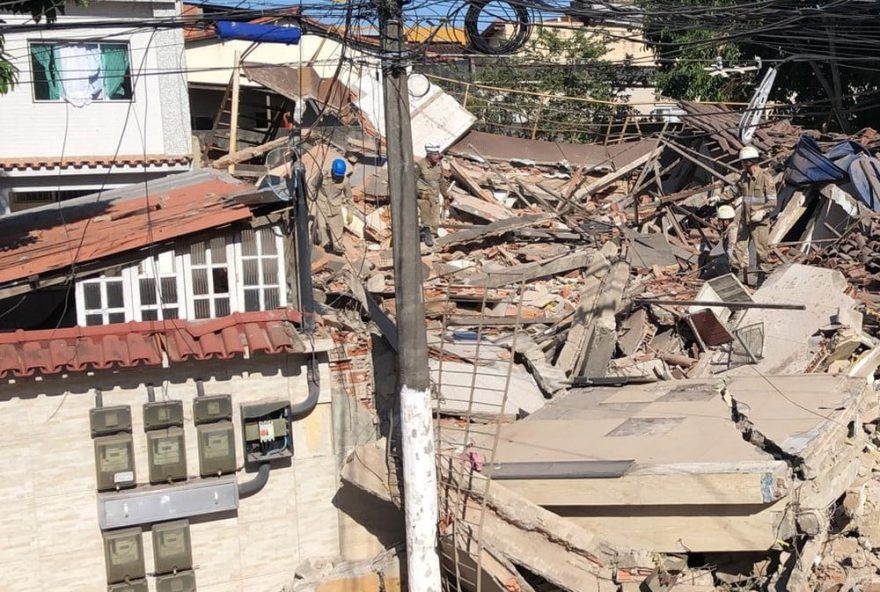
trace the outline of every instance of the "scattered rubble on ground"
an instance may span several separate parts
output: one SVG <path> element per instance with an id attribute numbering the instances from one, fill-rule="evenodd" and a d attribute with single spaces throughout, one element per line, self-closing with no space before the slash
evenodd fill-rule
<path id="1" fill-rule="evenodd" d="M 473 424 L 441 470 L 446 487 L 440 494 L 449 510 L 441 543 L 460 571 L 481 564 L 484 590 L 837 590 L 880 590 L 880 477 L 875 478 L 880 412 L 873 380 L 880 364 L 880 179 L 871 174 L 878 136 L 870 129 L 849 138 L 821 134 L 782 122 L 762 127 L 753 140 L 782 189 L 771 233 L 776 270 L 758 290 L 726 271 L 712 198 L 737 177 L 738 116 L 722 107 L 683 102 L 684 124 L 657 137 L 616 145 L 566 145 L 470 132 L 449 148 L 444 166 L 453 182 L 436 246 L 422 249 L 427 331 L 440 426 Z M 348 212 L 343 257 L 315 248 L 311 268 L 325 323 L 343 344 L 353 335 L 381 335 L 396 349 L 391 220 L 383 169 L 366 160 L 354 169 L 354 203 Z M 393 461 L 373 443 L 373 453 L 352 455 L 344 480 L 392 502 Z M 358 152 L 349 145 L 313 139 L 308 167 Z M 822 179 L 796 157 L 806 145 L 840 172 Z M 481 527 L 452 527 L 456 512 L 474 507 Z M 354 342 L 361 365 L 351 371 L 354 383 L 367 383 L 368 354 Z M 500 425 L 497 438 L 479 426 Z M 840 160 L 842 142 L 851 158 Z"/>

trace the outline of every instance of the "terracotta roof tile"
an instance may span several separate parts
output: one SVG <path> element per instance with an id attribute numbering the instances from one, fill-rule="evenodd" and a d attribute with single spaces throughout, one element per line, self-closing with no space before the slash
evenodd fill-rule
<path id="1" fill-rule="evenodd" d="M 305 352 L 306 348 L 294 326 L 301 323 L 302 318 L 299 312 L 286 309 L 238 313 L 223 318 L 204 321 L 154 321 L 36 331 L 20 331 L 0 334 L 0 378 L 4 378 L 98 370 L 118 367 L 161 366 L 165 355 L 171 364 L 188 360 L 228 359 L 246 354 L 261 353 L 272 354 Z"/>
<path id="2" fill-rule="evenodd" d="M 92 168 L 114 166 L 139 166 L 146 165 L 150 166 L 188 164 L 192 159 L 189 155 L 108 155 L 106 156 L 86 156 L 68 157 L 61 159 L 54 157 L 26 156 L 16 158 L 0 159 L 0 170 L 34 169 L 51 168 Z"/>
<path id="3" fill-rule="evenodd" d="M 153 244 L 250 218 L 251 210 L 231 198 L 254 187 L 222 174 L 203 171 L 169 176 L 150 183 L 145 196 L 144 185 L 136 185 L 106 192 L 104 197 L 88 196 L 50 207 L 33 210 L 0 219 L 0 284 L 69 268 L 75 263 L 80 264 L 138 249 Z"/>

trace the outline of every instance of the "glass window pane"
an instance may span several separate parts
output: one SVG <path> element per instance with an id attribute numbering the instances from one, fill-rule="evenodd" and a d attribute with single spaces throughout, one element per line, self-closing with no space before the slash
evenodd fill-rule
<path id="1" fill-rule="evenodd" d="M 210 305 L 209 300 L 205 299 L 194 300 L 194 318 L 201 319 L 210 318 Z"/>
<path id="2" fill-rule="evenodd" d="M 256 241 L 256 232 L 252 229 L 246 229 L 241 231 L 241 240 L 242 256 L 246 257 L 258 255 Z"/>
<path id="3" fill-rule="evenodd" d="M 124 308 L 123 289 L 122 282 L 116 281 L 111 282 L 107 282 L 106 286 L 107 294 L 107 308 Z"/>
<path id="4" fill-rule="evenodd" d="M 221 263 L 226 261 L 226 242 L 224 237 L 218 237 L 210 240 L 210 246 L 212 261 L 212 263 Z"/>
<path id="5" fill-rule="evenodd" d="M 213 294 L 224 294 L 229 292 L 229 282 L 227 268 L 212 268 L 213 290 Z"/>
<path id="6" fill-rule="evenodd" d="M 157 304 L 156 291 L 156 283 L 155 279 L 149 278 L 141 278 L 139 282 L 140 301 L 142 305 L 153 305 Z"/>
<path id="7" fill-rule="evenodd" d="M 125 317 L 124 313 L 112 313 L 108 315 L 109 323 L 121 323 L 125 322 Z"/>
<path id="8" fill-rule="evenodd" d="M 177 286 L 177 278 L 174 277 L 161 278 L 161 297 L 163 305 L 164 304 L 178 303 Z"/>
<path id="9" fill-rule="evenodd" d="M 142 320 L 147 321 L 151 321 L 158 320 L 158 311 L 155 309 L 148 309 L 146 310 L 142 310 L 141 314 Z"/>
<path id="10" fill-rule="evenodd" d="M 230 313 L 229 298 L 220 298 L 215 300 L 216 317 L 220 317 L 229 315 Z"/>
<path id="11" fill-rule="evenodd" d="M 101 300 L 101 292 L 99 283 L 92 282 L 83 284 L 84 300 L 85 309 L 89 310 L 102 309 Z"/>
<path id="12" fill-rule="evenodd" d="M 278 283 L 277 259 L 273 258 L 267 258 L 262 260 L 263 268 L 263 285 L 277 285 Z"/>
<path id="13" fill-rule="evenodd" d="M 274 230 L 270 227 L 259 229 L 261 251 L 263 255 L 274 255 L 277 253 Z"/>
<path id="14" fill-rule="evenodd" d="M 246 286 L 255 286 L 259 285 L 259 261 L 256 259 L 247 259 L 242 261 L 243 275 L 243 284 Z"/>
<path id="15" fill-rule="evenodd" d="M 198 265 L 205 264 L 206 260 L 206 246 L 204 242 L 199 242 L 191 245 L 190 249 L 191 259 L 191 263 L 194 265 Z"/>
<path id="16" fill-rule="evenodd" d="M 164 319 L 169 320 L 174 319 L 178 319 L 179 315 L 178 308 L 163 308 L 162 310 Z"/>
<path id="17" fill-rule="evenodd" d="M 103 318 L 101 314 L 91 314 L 86 316 L 86 325 L 90 326 L 103 325 Z"/>
<path id="18" fill-rule="evenodd" d="M 252 311 L 256 311 L 260 310 L 260 304 L 259 289 L 249 289 L 244 291 L 245 301 L 245 311 L 249 312 Z"/>
<path id="19" fill-rule="evenodd" d="M 208 284 L 207 269 L 195 269 L 192 271 L 193 289 L 193 293 L 197 295 L 205 295 L 209 293 Z"/>
<path id="20" fill-rule="evenodd" d="M 279 289 L 275 288 L 264 289 L 264 293 L 265 303 L 264 310 L 269 310 L 281 307 L 280 306 L 279 297 Z"/>

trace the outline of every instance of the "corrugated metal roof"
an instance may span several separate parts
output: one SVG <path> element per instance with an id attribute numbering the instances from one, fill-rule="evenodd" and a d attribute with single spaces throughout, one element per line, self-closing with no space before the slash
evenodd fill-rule
<path id="1" fill-rule="evenodd" d="M 206 170 L 169 176 L 159 180 L 117 189 L 17 213 L 0 219 L 0 284 L 23 279 L 137 249 L 153 244 L 250 218 L 250 209 L 232 199 L 234 195 L 257 189 L 253 186 L 218 172 Z"/>
<path id="2" fill-rule="evenodd" d="M 17 158 L 0 159 L 0 170 L 42 169 L 49 168 L 74 168 L 123 167 L 141 166 L 178 165 L 187 164 L 193 159 L 187 155 L 113 155 L 102 156 L 96 155 L 68 157 L 61 159 L 54 157 L 30 156 L 24 156 Z"/>
<path id="3" fill-rule="evenodd" d="M 179 320 L 123 323 L 100 326 L 0 333 L 0 378 L 88 371 L 117 367 L 158 366 L 163 364 L 163 355 L 172 363 L 190 360 L 229 359 L 238 356 L 259 353 L 271 354 L 303 352 L 307 350 L 294 325 L 302 322 L 301 313 L 292 310 L 280 309 L 236 314 L 220 318 L 202 321 Z"/>

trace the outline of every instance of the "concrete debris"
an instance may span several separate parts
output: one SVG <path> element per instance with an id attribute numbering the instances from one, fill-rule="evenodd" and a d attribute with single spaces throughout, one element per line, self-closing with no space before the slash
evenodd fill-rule
<path id="1" fill-rule="evenodd" d="M 487 590 L 867 590 L 880 584 L 880 481 L 874 475 L 880 411 L 874 380 L 880 366 L 880 215 L 867 208 L 850 183 L 789 185 L 781 172 L 804 131 L 782 121 L 759 128 L 752 143 L 777 181 L 779 207 L 770 220 L 770 272 L 758 274 L 754 256 L 734 275 L 728 248 L 737 239 L 716 220 L 717 197 L 738 177 L 738 115 L 720 105 L 680 104 L 689 117 L 660 137 L 604 146 L 532 141 L 470 131 L 457 141 L 447 136 L 444 169 L 450 182 L 437 237 L 412 256 L 421 257 L 433 396 L 440 429 L 464 426 L 465 440 L 440 443 L 442 496 L 441 550 L 450 572 L 465 569 Z M 386 173 L 372 153 L 356 166 L 340 258 L 319 250 L 312 267 L 315 288 L 341 343 L 347 331 L 367 331 L 396 349 L 396 310 L 390 211 L 385 190 L 368 181 Z M 377 445 L 360 448 L 343 469 L 343 479 L 382 499 L 399 500 L 390 453 Z M 516 480 L 490 476 L 499 463 L 526 463 L 538 472 Z M 309 135 L 310 155 L 335 154 L 332 140 Z M 259 149 L 223 160 L 252 165 L 264 157 Z M 823 149 L 846 138 L 809 131 Z M 375 106 L 361 105 L 361 125 L 368 129 Z M 608 464 L 626 467 L 620 475 L 607 475 Z M 373 367 L 377 377 L 394 369 Z M 737 227 L 742 207 L 734 201 Z"/>

